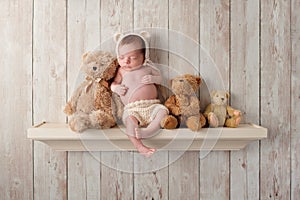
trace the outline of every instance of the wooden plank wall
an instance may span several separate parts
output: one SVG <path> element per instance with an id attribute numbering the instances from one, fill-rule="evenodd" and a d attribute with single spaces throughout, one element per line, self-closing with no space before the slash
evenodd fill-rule
<path id="1" fill-rule="evenodd" d="M 253 0 L 249 1 L 227 0 L 147 0 L 130 0 L 126 1 L 114 0 L 74 0 L 56 1 L 13 0 L 0 2 L 0 55 L 1 69 L 0 90 L 0 125 L 1 129 L 0 140 L 0 199 L 173 199 L 285 199 L 298 200 L 300 195 L 300 161 L 299 157 L 300 127 L 300 14 L 300 0 Z M 160 151 L 148 160 L 133 152 L 56 152 L 43 144 L 26 140 L 26 128 L 43 121 L 66 122 L 62 109 L 72 92 L 77 77 L 82 54 L 97 47 L 102 44 L 101 48 L 115 51 L 111 36 L 116 32 L 130 31 L 146 27 L 152 33 L 151 46 L 166 47 L 167 51 L 156 49 L 151 51 L 152 60 L 171 67 L 162 69 L 167 79 L 184 72 L 210 74 L 214 70 L 205 53 L 209 54 L 218 68 L 224 87 L 231 92 L 231 103 L 244 112 L 244 122 L 252 122 L 269 128 L 269 139 L 258 142 L 254 142 L 241 151 L 227 152 L 212 152 L 200 159 L 200 152 L 176 152 Z M 210 77 L 205 77 L 206 84 L 212 89 L 214 83 Z"/>

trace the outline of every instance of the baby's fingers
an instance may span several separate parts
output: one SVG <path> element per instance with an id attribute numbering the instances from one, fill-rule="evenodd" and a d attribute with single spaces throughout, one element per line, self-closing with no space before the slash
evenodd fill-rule
<path id="1" fill-rule="evenodd" d="M 126 93 L 128 88 L 126 86 L 122 85 L 120 89 L 121 91 L 120 92 L 123 97 Z"/>
<path id="2" fill-rule="evenodd" d="M 149 75 L 147 75 L 143 77 L 141 82 L 144 84 L 148 84 L 151 83 L 151 76 Z"/>

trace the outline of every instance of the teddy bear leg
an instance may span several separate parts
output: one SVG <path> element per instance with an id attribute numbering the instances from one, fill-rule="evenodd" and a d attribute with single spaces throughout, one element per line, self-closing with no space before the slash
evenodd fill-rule
<path id="1" fill-rule="evenodd" d="M 178 120 L 173 116 L 172 115 L 168 115 L 160 121 L 162 122 L 160 123 L 162 128 L 167 129 L 174 129 L 176 128 L 178 124 Z"/>
<path id="2" fill-rule="evenodd" d="M 187 127 L 193 131 L 199 131 L 202 127 L 201 123 L 201 119 L 200 116 L 196 115 L 198 116 L 192 116 L 187 119 L 186 122 Z"/>
<path id="3" fill-rule="evenodd" d="M 81 133 L 89 127 L 90 123 L 88 117 L 88 115 L 87 115 L 79 114 L 81 115 L 76 115 L 69 120 L 69 126 L 72 131 L 79 133 Z"/>
<path id="4" fill-rule="evenodd" d="M 200 113 L 200 121 L 201 127 L 204 127 L 206 124 L 206 119 L 202 113 Z"/>
<path id="5" fill-rule="evenodd" d="M 113 127 L 116 123 L 116 121 L 112 114 L 105 113 L 105 112 L 101 110 L 96 110 L 98 111 L 93 111 L 89 116 L 90 123 L 92 128 L 98 128 L 105 129 Z"/>
<path id="6" fill-rule="evenodd" d="M 230 118 L 226 120 L 225 125 L 227 127 L 235 128 L 238 127 L 239 124 L 241 120 L 241 116 L 237 116 Z"/>
<path id="7" fill-rule="evenodd" d="M 209 126 L 214 128 L 217 127 L 218 127 L 219 123 L 217 116 L 212 112 L 210 112 L 207 117 L 208 119 Z"/>

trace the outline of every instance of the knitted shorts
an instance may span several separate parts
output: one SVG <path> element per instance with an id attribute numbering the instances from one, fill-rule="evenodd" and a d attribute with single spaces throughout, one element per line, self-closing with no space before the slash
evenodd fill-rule
<path id="1" fill-rule="evenodd" d="M 161 109 L 166 110 L 167 114 L 168 113 L 168 109 L 163 105 L 159 103 L 161 102 L 157 99 L 155 100 L 141 100 L 137 101 L 127 104 L 124 108 L 123 119 L 123 123 L 126 124 L 125 121 L 128 116 L 132 116 L 136 118 L 139 122 L 140 127 L 141 126 L 145 126 L 149 124 L 155 117 L 157 114 Z"/>

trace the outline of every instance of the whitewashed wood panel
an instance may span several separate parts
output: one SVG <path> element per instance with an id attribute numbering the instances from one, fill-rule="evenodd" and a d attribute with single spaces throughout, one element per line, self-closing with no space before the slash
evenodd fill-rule
<path id="1" fill-rule="evenodd" d="M 193 74 L 199 74 L 199 46 L 197 42 L 199 42 L 199 0 L 193 0 L 188 3 L 183 0 L 173 0 L 169 2 L 169 54 L 170 78 L 188 73 Z M 169 199 L 199 199 L 199 152 L 169 152 Z"/>
<path id="2" fill-rule="evenodd" d="M 300 4 L 299 0 L 252 1 L 220 0 L 209 1 L 199 0 L 188 1 L 172 0 L 165 2 L 132 0 L 54 1 L 12 0 L 14 1 L 0 1 L 0 53 L 1 70 L 0 91 L 0 125 L 1 129 L 0 162 L 1 177 L 0 186 L 0 199 L 136 199 L 146 197 L 157 199 L 229 199 L 279 199 L 298 199 L 300 194 L 299 128 L 299 45 L 300 41 L 299 14 Z M 168 34 L 161 37 L 155 32 L 155 39 L 150 45 L 169 45 L 164 38 L 170 41 L 169 52 L 151 51 L 151 60 L 172 66 L 172 70 L 165 73 L 171 77 L 184 73 L 199 73 L 198 69 L 199 57 L 194 55 L 200 55 L 201 75 L 205 75 L 205 82 L 210 89 L 221 84 L 232 92 L 232 105 L 241 109 L 245 114 L 244 122 L 260 123 L 269 129 L 269 138 L 261 142 L 261 152 L 257 141 L 241 151 L 232 152 L 230 158 L 227 152 L 212 153 L 199 163 L 199 153 L 192 152 L 181 155 L 175 152 L 168 154 L 161 154 L 159 158 L 144 159 L 127 152 L 111 153 L 70 153 L 56 152 L 41 143 L 25 140 L 26 130 L 30 125 L 39 123 L 43 120 L 54 122 L 64 122 L 66 118 L 62 111 L 68 96 L 74 88 L 82 53 L 97 47 L 101 40 L 103 48 L 114 52 L 113 34 L 118 31 L 130 31 L 134 28 L 155 27 L 169 27 Z M 169 160 L 170 166 L 152 173 L 132 175 L 134 171 L 149 170 L 149 166 L 157 165 L 160 160 Z M 217 81 L 214 66 L 206 55 L 205 50 L 211 55 L 217 66 L 224 84 Z M 189 37 L 200 42 L 204 48 L 200 52 L 192 43 L 184 43 Z M 93 156 L 101 157 L 102 165 Z M 184 34 L 181 40 L 177 37 L 180 33 Z M 231 28 L 229 33 L 229 16 Z M 259 57 L 257 48 L 261 49 Z M 261 19 L 261 25 L 256 24 Z"/>
<path id="3" fill-rule="evenodd" d="M 102 166 L 101 171 L 101 199 L 134 199 L 134 191 L 133 172 L 134 168 L 133 161 L 133 153 L 125 151 L 123 152 L 102 152 L 101 157 Z M 101 0 L 101 11 L 100 22 L 101 48 L 103 48 L 115 52 L 115 44 L 113 41 L 113 35 L 117 32 L 124 32 L 133 30 L 133 0 L 128 1 L 108 0 Z"/>
<path id="4" fill-rule="evenodd" d="M 194 200 L 199 199 L 199 152 L 187 152 L 183 154 L 183 152 L 170 152 L 169 156 L 169 160 L 174 162 L 170 162 L 169 169 L 169 200 L 183 199 L 187 199 Z"/>
<path id="5" fill-rule="evenodd" d="M 68 27 L 67 32 L 68 40 L 67 49 L 68 51 L 67 56 L 68 86 L 67 88 L 69 98 L 79 83 L 85 75 L 79 71 L 83 53 L 97 48 L 100 44 L 100 0 L 91 0 L 87 1 L 76 0 L 72 1 L 68 1 L 67 10 Z M 101 167 L 100 158 L 101 152 L 68 152 L 68 199 L 100 199 L 100 177 Z"/>
<path id="6" fill-rule="evenodd" d="M 149 32 L 151 36 L 149 43 L 151 60 L 155 63 L 164 64 L 160 69 L 165 79 L 168 79 L 168 51 L 167 53 L 168 46 L 168 31 L 166 31 L 168 27 L 168 12 L 165 11 L 168 7 L 168 0 L 155 0 L 151 1 L 143 0 L 138 1 L 134 1 L 134 28 L 136 29 L 140 28 Z M 145 158 L 136 152 L 134 155 L 134 199 L 163 199 L 168 200 L 168 151 L 158 151 L 149 158 Z"/>
<path id="7" fill-rule="evenodd" d="M 291 200 L 297 200 L 300 195 L 300 160 L 299 156 L 300 148 L 300 134 L 299 136 L 300 128 L 300 114 L 299 116 L 300 110 L 300 56 L 299 58 L 300 52 L 300 15 L 299 17 L 300 1 L 298 0 L 291 0 L 291 37 L 292 47 L 291 80 L 291 124 Z"/>
<path id="8" fill-rule="evenodd" d="M 101 199 L 113 200 L 117 199 L 118 200 L 130 200 L 134 199 L 134 186 L 133 182 L 134 176 L 133 178 L 134 171 L 133 156 L 133 152 L 123 151 L 125 152 L 117 152 L 119 153 L 111 152 L 102 152 L 101 157 L 102 164 L 101 171 Z"/>
<path id="9" fill-rule="evenodd" d="M 242 1 L 233 0 L 231 3 L 231 30 L 230 34 L 231 40 L 231 73 L 230 71 L 231 78 L 230 82 L 231 96 L 231 105 L 236 108 L 241 110 L 243 114 L 243 122 L 259 123 L 259 15 L 259 0 L 247 1 Z M 244 149 L 239 151 L 232 151 L 230 158 L 230 199 L 259 199 L 259 142 L 253 142 Z"/>
<path id="10" fill-rule="evenodd" d="M 0 142 L 0 199 L 32 199 L 33 195 L 32 148 L 32 142 L 26 139 L 26 129 L 31 126 L 32 120 L 31 121 L 32 104 L 31 93 L 32 75 L 31 71 L 32 63 L 32 9 L 32 0 L 24 1 L 0 1 L 0 37 L 2 38 L 0 42 L 0 61 L 1 65 L 0 76 L 0 108 L 1 112 L 0 117 L 0 127 L 1 127 Z"/>
<path id="11" fill-rule="evenodd" d="M 65 122 L 65 116 L 62 109 L 66 101 L 66 1 L 34 1 L 33 33 L 33 113 L 34 125 L 44 120 L 56 122 Z M 67 168 L 66 153 L 62 152 L 57 152 L 42 144 L 35 142 L 34 145 L 34 199 L 67 199 L 67 176 L 66 172 Z"/>
<path id="12" fill-rule="evenodd" d="M 290 199 L 290 138 L 291 134 L 290 129 L 291 124 L 290 107 L 290 100 L 291 96 L 290 91 L 291 58 L 290 33 L 290 1 L 267 1 L 261 1 L 261 91 L 261 121 L 262 125 L 268 128 L 268 140 L 261 141 L 260 192 L 260 199 Z"/>
<path id="13" fill-rule="evenodd" d="M 168 151 L 159 151 L 152 155 L 151 158 L 145 158 L 145 157 L 137 153 L 134 154 L 134 199 L 148 199 L 161 200 L 161 199 L 165 200 L 169 199 L 169 194 L 168 190 L 169 186 L 168 179 Z"/>
<path id="14" fill-rule="evenodd" d="M 100 182 L 100 173 L 101 165 L 99 162 L 99 157 L 97 158 L 94 154 L 98 155 L 100 152 L 70 152 L 68 155 L 68 199 L 72 199 L 76 200 L 81 199 L 91 199 L 93 200 L 100 199 L 100 193 L 101 189 Z"/>
<path id="15" fill-rule="evenodd" d="M 229 0 L 224 1 L 200 1 L 200 41 L 202 49 L 209 54 L 215 65 L 212 65 L 206 54 L 200 53 L 200 71 L 206 78 L 205 80 L 209 91 L 216 89 L 229 89 L 229 41 L 230 37 L 229 32 Z M 230 183 L 229 162 L 229 152 L 210 152 L 205 158 L 205 154 L 200 155 L 204 158 L 200 159 L 200 199 L 229 199 L 230 194 L 229 187 Z"/>

